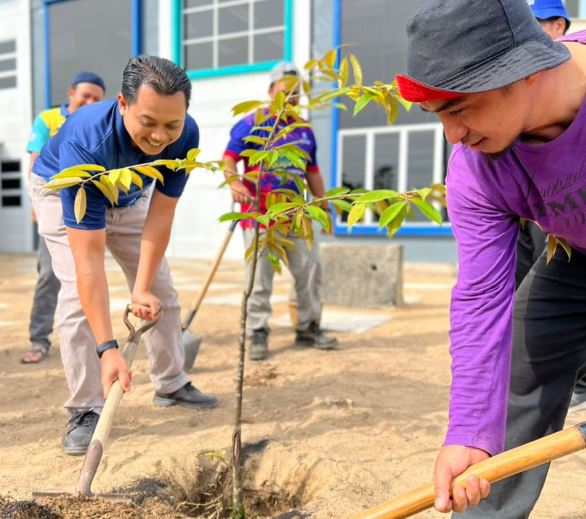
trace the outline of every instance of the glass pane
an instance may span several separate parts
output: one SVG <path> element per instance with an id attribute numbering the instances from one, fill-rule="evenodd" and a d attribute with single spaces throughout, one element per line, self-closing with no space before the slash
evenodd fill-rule
<path id="1" fill-rule="evenodd" d="M 341 42 L 350 45 L 349 50 L 360 59 L 366 84 L 379 80 L 390 83 L 398 72 L 405 70 L 407 44 L 405 30 L 407 21 L 416 9 L 422 4 L 424 0 L 416 0 L 409 2 L 402 0 L 369 0 L 367 9 L 363 3 L 355 0 L 341 0 L 342 19 Z M 352 116 L 352 110 L 340 112 L 340 127 L 345 128 L 378 126 L 386 126 L 386 117 L 383 110 L 373 103 L 355 117 Z M 416 106 L 408 113 L 401 109 L 397 124 L 409 124 L 425 122 L 437 122 L 437 117 L 423 112 Z"/>
<path id="2" fill-rule="evenodd" d="M 254 3 L 254 28 L 259 29 L 280 26 L 284 25 L 284 0 L 263 0 Z"/>
<path id="3" fill-rule="evenodd" d="M 188 70 L 197 70 L 213 68 L 213 42 L 206 42 L 197 44 L 187 45 L 184 47 L 185 63 L 185 68 Z"/>
<path id="4" fill-rule="evenodd" d="M 206 10 L 199 12 L 192 13 L 184 16 L 184 39 L 189 39 L 209 37 L 213 35 L 213 10 Z"/>
<path id="5" fill-rule="evenodd" d="M 51 58 L 51 105 L 57 105 L 67 100 L 66 91 L 73 77 L 81 70 L 88 70 L 98 74 L 105 80 L 107 97 L 114 97 L 120 90 L 122 73 L 129 59 L 131 50 L 131 0 L 78 0 L 52 4 L 48 5 L 49 11 Z M 91 20 L 91 23 L 80 23 L 81 20 Z"/>
<path id="6" fill-rule="evenodd" d="M 244 4 L 242 5 L 231 6 L 218 9 L 218 26 L 219 34 L 227 34 L 237 32 L 249 31 L 249 4 Z"/>
<path id="7" fill-rule="evenodd" d="M 16 51 L 16 40 L 8 40 L 0 42 L 0 54 L 17 52 Z"/>
<path id="8" fill-rule="evenodd" d="M 184 0 L 184 8 L 194 8 L 199 7 L 210 6 L 213 4 L 213 0 Z"/>
<path id="9" fill-rule="evenodd" d="M 433 165 L 434 133 L 427 131 L 424 132 L 410 132 L 409 137 L 407 175 L 407 189 L 420 188 L 433 184 Z M 426 222 L 430 221 L 419 211 L 414 209 L 411 214 L 409 219 L 415 221 Z"/>
<path id="10" fill-rule="evenodd" d="M 14 57 L 13 59 L 1 60 L 0 61 L 0 72 L 15 70 L 16 70 L 16 60 Z"/>
<path id="11" fill-rule="evenodd" d="M 343 186 L 353 189 L 365 186 L 365 170 L 366 148 L 366 140 L 365 136 L 346 136 L 341 140 L 342 154 L 340 168 Z M 347 221 L 347 213 L 343 213 L 341 217 L 341 221 Z"/>
<path id="12" fill-rule="evenodd" d="M 243 64 L 248 64 L 248 37 L 239 37 L 237 38 L 232 38 L 220 40 L 218 42 L 218 67 L 222 67 Z"/>
<path id="13" fill-rule="evenodd" d="M 17 83 L 16 80 L 16 76 L 9 76 L 11 77 L 6 77 L 0 78 L 0 89 L 2 89 L 15 88 Z"/>
<path id="14" fill-rule="evenodd" d="M 397 190 L 399 186 L 398 178 L 399 172 L 399 165 L 398 161 L 399 151 L 399 138 L 398 134 L 384 134 L 374 136 L 374 168 L 373 189 L 388 189 Z"/>
<path id="15" fill-rule="evenodd" d="M 258 34 L 254 35 L 254 56 L 253 61 L 257 63 L 265 61 L 282 60 L 284 57 L 284 31 L 278 31 L 274 33 Z"/>

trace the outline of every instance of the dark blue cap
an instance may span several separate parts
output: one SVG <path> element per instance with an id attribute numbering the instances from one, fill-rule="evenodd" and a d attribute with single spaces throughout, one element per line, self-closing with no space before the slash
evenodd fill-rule
<path id="1" fill-rule="evenodd" d="M 81 83 L 91 83 L 100 87 L 105 93 L 106 89 L 103 79 L 101 77 L 94 73 L 86 71 L 82 71 L 77 74 L 72 81 L 71 86 L 75 86 Z"/>

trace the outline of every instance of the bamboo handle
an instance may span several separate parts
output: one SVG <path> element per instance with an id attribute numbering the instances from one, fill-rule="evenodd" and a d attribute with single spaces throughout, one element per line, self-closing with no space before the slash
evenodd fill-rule
<path id="1" fill-rule="evenodd" d="M 470 467 L 455 479 L 452 486 L 457 485 L 465 487 L 468 476 L 475 475 L 492 483 L 533 468 L 558 458 L 586 448 L 586 422 L 523 445 L 482 461 Z M 435 497 L 433 482 L 357 515 L 354 519 L 403 519 L 433 506 Z"/>

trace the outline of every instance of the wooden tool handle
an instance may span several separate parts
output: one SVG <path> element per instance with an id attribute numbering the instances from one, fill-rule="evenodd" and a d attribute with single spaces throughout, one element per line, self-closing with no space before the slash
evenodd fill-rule
<path id="1" fill-rule="evenodd" d="M 455 479 L 453 484 L 465 487 L 468 476 L 475 475 L 492 483 L 530 469 L 585 448 L 586 444 L 586 422 L 534 441 L 502 453 L 473 465 Z M 354 519 L 399 519 L 406 518 L 433 506 L 435 497 L 433 484 L 431 483 L 398 497 L 357 515 Z"/>

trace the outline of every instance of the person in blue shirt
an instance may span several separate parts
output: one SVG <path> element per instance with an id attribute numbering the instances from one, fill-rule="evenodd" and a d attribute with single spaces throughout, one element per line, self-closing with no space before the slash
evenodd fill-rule
<path id="1" fill-rule="evenodd" d="M 29 327 L 30 346 L 21 359 L 21 363 L 28 364 L 41 362 L 48 356 L 51 344 L 49 337 L 52 332 L 59 288 L 60 284 L 53 271 L 51 263 L 51 258 L 44 239 L 40 236 L 37 257 L 37 266 L 38 276 L 34 294 Z M 75 76 L 67 92 L 69 103 L 43 111 L 35 118 L 26 151 L 30 154 L 29 177 L 35 162 L 41 150 L 50 138 L 54 137 L 69 115 L 82 106 L 103 100 L 106 88 L 102 78 L 95 73 L 84 71 Z M 33 221 L 36 222 L 36 216 L 33 210 Z"/>
<path id="2" fill-rule="evenodd" d="M 61 170 L 78 164 L 95 164 L 110 169 L 137 165 L 159 159 L 186 158 L 187 151 L 199 145 L 199 129 L 193 118 L 187 114 L 192 84 L 183 70 L 169 60 L 152 56 L 139 56 L 130 60 L 124 71 L 121 91 L 116 100 L 110 100 L 84 107 L 69 117 L 59 132 L 43 149 L 34 166 L 31 184 L 31 196 L 38 219 L 39 229 L 51 253 L 55 273 L 61 283 L 58 306 L 58 326 L 63 362 L 71 395 L 65 405 L 72 416 L 62 442 L 67 454 L 82 454 L 86 451 L 111 384 L 118 379 L 126 392 L 131 388 L 131 373 L 119 352 L 113 334 L 104 261 L 106 248 L 121 266 L 130 289 L 132 302 L 141 307 L 133 313 L 142 319 L 155 319 L 164 308 L 157 326 L 145 336 L 151 369 L 151 380 L 155 388 L 154 404 L 160 406 L 210 407 L 217 404 L 217 398 L 202 393 L 193 386 L 183 369 L 184 353 L 181 341 L 180 310 L 164 253 L 168 243 L 176 205 L 187 181 L 186 173 L 159 167 L 164 183 L 142 175 L 142 189 L 135 185 L 125 194 L 121 192 L 117 205 L 112 206 L 93 184 L 86 185 L 87 205 L 85 217 L 78 223 L 74 213 L 74 201 L 78 186 L 55 191 L 46 188 L 46 183 Z"/>

